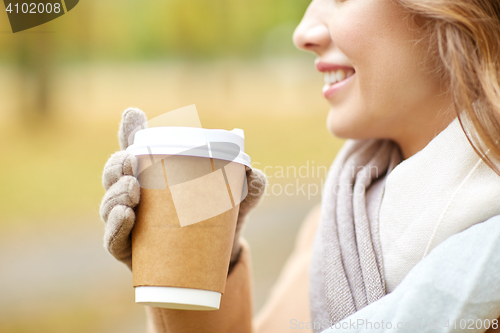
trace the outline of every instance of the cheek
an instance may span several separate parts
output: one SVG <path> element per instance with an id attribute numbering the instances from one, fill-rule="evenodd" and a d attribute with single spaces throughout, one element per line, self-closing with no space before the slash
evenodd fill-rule
<path id="1" fill-rule="evenodd" d="M 352 5 L 347 5 L 332 18 L 329 25 L 331 36 L 333 43 L 349 60 L 356 70 L 357 79 L 356 92 L 350 102 L 354 102 L 358 107 L 362 105 L 366 107 L 380 102 L 380 94 L 384 87 L 388 88 L 392 81 L 390 68 L 399 59 L 385 42 L 384 32 L 385 28 L 384 17 L 378 17 L 373 13 L 374 9 L 370 8 L 365 5 L 360 5 L 359 2 L 353 2 Z"/>
<path id="2" fill-rule="evenodd" d="M 355 66 L 362 59 L 363 47 L 370 43 L 370 37 L 371 33 L 368 33 L 364 25 L 360 20 L 359 13 L 351 13 L 347 12 L 341 16 L 333 16 L 330 22 L 329 28 L 333 44 L 341 50 Z"/>
<path id="3" fill-rule="evenodd" d="M 435 86 L 424 73 L 423 69 L 426 46 L 422 44 L 415 44 L 415 40 L 421 36 L 415 29 L 410 28 L 407 13 L 388 0 L 367 0 L 361 2 L 355 1 L 348 3 L 332 17 L 329 26 L 333 43 L 342 51 L 355 67 L 357 74 L 357 92 L 355 97 L 362 99 L 355 104 L 365 107 L 365 115 L 371 118 L 392 117 L 400 117 L 403 110 L 412 108 L 424 98 L 430 95 Z"/>
<path id="4" fill-rule="evenodd" d="M 369 56 L 371 50 L 375 48 L 389 31 L 393 31 L 394 27 L 395 12 L 391 6 L 392 0 L 369 0 L 357 1 L 347 1 L 339 5 L 333 12 L 328 24 L 333 43 L 355 64 L 362 61 Z"/>

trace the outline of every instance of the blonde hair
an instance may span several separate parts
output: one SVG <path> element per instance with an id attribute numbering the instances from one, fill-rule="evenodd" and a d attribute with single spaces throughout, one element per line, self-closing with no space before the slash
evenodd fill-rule
<path id="1" fill-rule="evenodd" d="M 469 141 L 476 152 L 490 168 L 500 175 L 500 19 L 500 0 L 397 0 L 401 5 L 412 13 L 414 18 L 425 31 L 432 49 L 439 53 L 436 57 L 440 64 L 440 76 L 447 79 L 449 83 L 459 121 Z"/>

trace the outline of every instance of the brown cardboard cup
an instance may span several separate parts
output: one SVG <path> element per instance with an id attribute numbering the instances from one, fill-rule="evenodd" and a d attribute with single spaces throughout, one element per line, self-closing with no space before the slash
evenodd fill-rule
<path id="1" fill-rule="evenodd" d="M 246 193 L 245 165 L 237 162 L 205 157 L 174 155 L 138 155 L 139 165 L 138 177 L 141 188 L 141 199 L 136 211 L 136 220 L 132 233 L 132 250 L 133 284 L 135 288 L 136 303 L 157 307 L 191 310 L 215 310 L 219 308 L 221 296 L 224 292 L 240 202 Z"/>

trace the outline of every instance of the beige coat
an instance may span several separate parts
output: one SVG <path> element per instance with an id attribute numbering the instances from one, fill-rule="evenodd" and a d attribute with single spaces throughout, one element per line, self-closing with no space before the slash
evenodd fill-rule
<path id="1" fill-rule="evenodd" d="M 302 225 L 297 237 L 294 249 L 286 263 L 265 305 L 258 315 L 252 321 L 252 272 L 249 246 L 246 240 L 242 239 L 243 250 L 239 261 L 233 269 L 227 280 L 225 291 L 221 299 L 220 309 L 216 311 L 187 311 L 146 307 L 148 333 L 182 333 L 186 332 L 223 333 L 270 333 L 297 332 L 296 328 L 291 330 L 290 321 L 295 319 L 297 324 L 311 321 L 309 311 L 308 278 L 308 270 L 314 235 L 320 218 L 320 209 L 318 205 L 310 213 Z M 305 329 L 299 331 L 306 333 Z"/>

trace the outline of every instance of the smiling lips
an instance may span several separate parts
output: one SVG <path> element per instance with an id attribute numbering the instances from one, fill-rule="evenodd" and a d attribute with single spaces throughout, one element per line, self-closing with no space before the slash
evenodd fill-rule
<path id="1" fill-rule="evenodd" d="M 323 95 L 327 98 L 331 97 L 331 96 L 348 82 L 352 80 L 350 79 L 354 76 L 355 72 L 354 68 L 346 66 L 325 63 L 319 62 L 316 66 L 319 71 L 324 73 L 324 80 L 325 84 L 323 88 Z"/>

